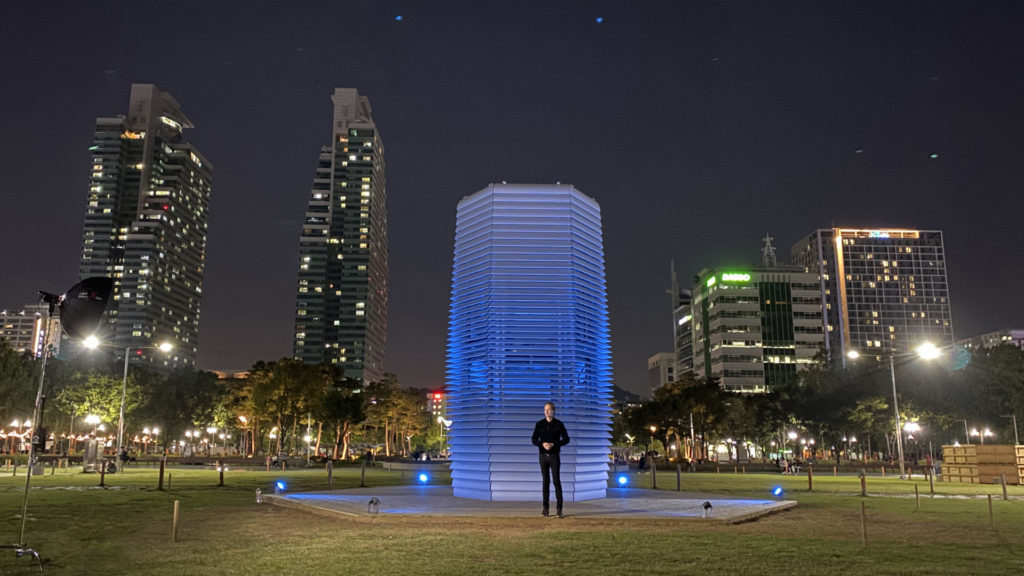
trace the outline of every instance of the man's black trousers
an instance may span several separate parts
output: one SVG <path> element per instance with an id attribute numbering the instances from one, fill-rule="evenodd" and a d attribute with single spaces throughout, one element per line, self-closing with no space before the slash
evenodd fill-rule
<path id="1" fill-rule="evenodd" d="M 545 453 L 541 452 L 539 458 L 543 482 L 542 494 L 543 508 L 545 512 L 549 510 L 550 494 L 550 488 L 549 483 L 553 480 L 555 489 L 556 503 L 556 511 L 561 512 L 563 505 L 563 501 L 562 486 L 560 480 L 560 454 L 556 453 Z"/>

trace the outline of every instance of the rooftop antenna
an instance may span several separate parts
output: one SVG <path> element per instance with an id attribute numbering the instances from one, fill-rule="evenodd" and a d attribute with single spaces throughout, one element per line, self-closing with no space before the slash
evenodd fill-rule
<path id="1" fill-rule="evenodd" d="M 772 238 L 768 232 L 762 240 L 764 242 L 764 246 L 761 251 L 762 253 L 762 262 L 765 267 L 769 268 L 777 266 L 777 260 L 774 246 L 772 244 L 773 236 Z"/>

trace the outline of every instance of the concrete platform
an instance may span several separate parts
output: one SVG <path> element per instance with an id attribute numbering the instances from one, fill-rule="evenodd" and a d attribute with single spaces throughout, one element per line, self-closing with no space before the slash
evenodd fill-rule
<path id="1" fill-rule="evenodd" d="M 265 500 L 273 504 L 355 517 L 373 517 L 368 508 L 369 499 L 376 497 L 380 500 L 378 515 L 409 515 L 443 517 L 520 518 L 540 517 L 541 507 L 538 496 L 538 502 L 507 502 L 474 500 L 454 497 L 450 486 L 392 486 L 264 496 Z M 625 488 L 609 488 L 605 499 L 566 503 L 564 511 L 567 518 L 670 519 L 712 521 L 727 523 L 744 522 L 794 507 L 795 501 L 739 499 L 699 493 L 659 491 Z M 710 515 L 705 519 L 704 502 L 711 502 Z"/>

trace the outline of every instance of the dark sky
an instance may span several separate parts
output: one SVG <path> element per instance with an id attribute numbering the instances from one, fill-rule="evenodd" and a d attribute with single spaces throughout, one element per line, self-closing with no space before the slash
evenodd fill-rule
<path id="1" fill-rule="evenodd" d="M 496 181 L 572 183 L 602 205 L 616 384 L 639 393 L 646 390 L 646 358 L 672 348 L 667 272 L 673 258 L 684 281 L 705 266 L 751 263 L 759 258 L 760 238 L 770 231 L 785 261 L 791 244 L 818 227 L 899 226 L 944 229 L 956 337 L 1024 324 L 1020 179 L 1024 156 L 1024 51 L 1020 44 L 1024 7 L 1020 2 L 565 2 L 332 2 L 0 2 L 0 307 L 15 308 L 33 301 L 37 290 L 62 291 L 76 282 L 95 117 L 126 114 L 131 83 L 153 83 L 173 94 L 197 127 L 187 135 L 215 166 L 201 326 L 200 368 L 238 369 L 291 354 L 299 230 L 320 146 L 330 142 L 333 87 L 355 87 L 370 98 L 386 150 L 391 258 L 389 365 L 404 384 L 421 388 L 442 385 L 455 210 L 458 199 Z"/>

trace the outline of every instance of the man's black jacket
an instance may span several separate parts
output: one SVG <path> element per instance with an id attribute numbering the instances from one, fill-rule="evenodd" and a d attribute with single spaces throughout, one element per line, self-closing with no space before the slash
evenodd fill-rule
<path id="1" fill-rule="evenodd" d="M 532 443 L 539 448 L 541 453 L 558 454 L 560 451 L 560 447 L 570 443 L 570 439 L 564 424 L 555 417 L 550 422 L 544 417 L 536 423 L 532 438 Z M 545 450 L 542 445 L 544 443 L 549 443 L 553 444 L 552 448 Z"/>

